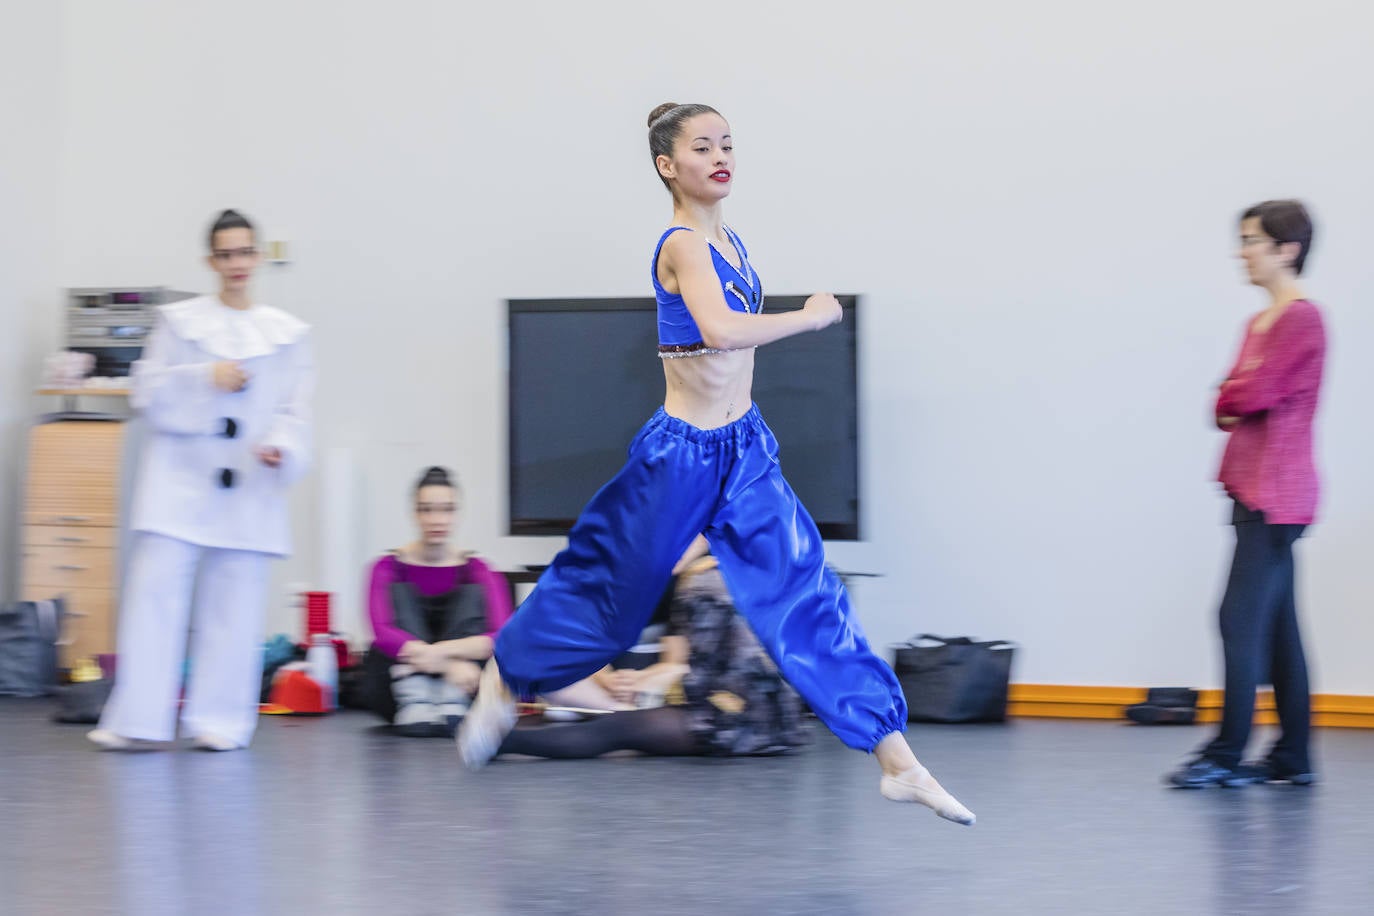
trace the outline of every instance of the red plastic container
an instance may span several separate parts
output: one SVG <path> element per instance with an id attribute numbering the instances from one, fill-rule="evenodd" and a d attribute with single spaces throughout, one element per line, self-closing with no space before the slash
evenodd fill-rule
<path id="1" fill-rule="evenodd" d="M 320 591 L 308 591 L 304 593 L 305 602 L 306 622 L 305 643 L 309 643 L 312 636 L 317 633 L 331 634 L 330 619 L 330 609 L 331 593 Z"/>

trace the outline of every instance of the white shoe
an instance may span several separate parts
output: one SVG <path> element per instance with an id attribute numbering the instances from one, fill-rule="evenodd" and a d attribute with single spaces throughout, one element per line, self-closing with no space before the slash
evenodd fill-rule
<path id="1" fill-rule="evenodd" d="M 442 678 L 435 678 L 432 687 L 432 699 L 437 708 L 438 717 L 451 726 L 467 714 L 471 705 L 471 698 L 466 692 Z"/>
<path id="2" fill-rule="evenodd" d="M 941 817 L 960 824 L 970 826 L 976 822 L 976 816 L 960 803 L 935 780 L 924 767 L 919 765 L 897 776 L 884 775 L 880 782 L 880 792 L 887 799 L 900 802 L 913 802 L 925 805 Z"/>
<path id="3" fill-rule="evenodd" d="M 457 733 L 457 745 L 464 764 L 471 769 L 480 769 L 495 756 L 506 736 L 514 727 L 517 717 L 515 703 L 501 678 L 495 659 L 488 661 L 483 670 L 476 699 Z"/>
<path id="4" fill-rule="evenodd" d="M 206 733 L 195 737 L 193 741 L 193 746 L 198 749 L 217 752 L 226 752 L 241 749 L 242 746 L 229 740 L 213 734 Z"/>
<path id="5" fill-rule="evenodd" d="M 150 750 L 157 748 L 158 743 L 141 739 L 127 738 L 107 729 L 99 728 L 87 732 L 86 737 L 102 751 L 127 751 Z"/>
<path id="6" fill-rule="evenodd" d="M 398 733 L 411 737 L 428 737 L 434 735 L 436 731 L 444 722 L 436 705 L 426 701 L 412 701 L 400 706 L 397 710 L 392 724 Z"/>

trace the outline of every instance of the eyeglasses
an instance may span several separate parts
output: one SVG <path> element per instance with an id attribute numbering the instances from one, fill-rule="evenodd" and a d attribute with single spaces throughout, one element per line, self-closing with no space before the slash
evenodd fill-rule
<path id="1" fill-rule="evenodd" d="M 255 258 L 259 253 L 259 248 L 252 246 L 233 249 L 217 249 L 212 251 L 212 256 L 214 260 L 220 263 L 227 263 L 238 257 L 249 259 Z"/>

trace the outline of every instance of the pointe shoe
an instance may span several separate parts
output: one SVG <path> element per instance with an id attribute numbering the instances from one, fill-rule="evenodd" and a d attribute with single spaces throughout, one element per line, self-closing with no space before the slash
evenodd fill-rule
<path id="1" fill-rule="evenodd" d="M 880 792 L 887 799 L 900 802 L 915 802 L 929 807 L 940 817 L 963 825 L 972 826 L 976 821 L 976 816 L 942 788 L 923 766 L 919 765 L 897 776 L 883 775 L 880 784 Z"/>
<path id="2" fill-rule="evenodd" d="M 457 732 L 456 740 L 462 761 L 470 769 L 480 769 L 496 755 L 502 743 L 516 723 L 516 707 L 513 699 L 502 681 L 495 660 L 490 660 L 483 670 L 476 699 L 470 708 Z"/>

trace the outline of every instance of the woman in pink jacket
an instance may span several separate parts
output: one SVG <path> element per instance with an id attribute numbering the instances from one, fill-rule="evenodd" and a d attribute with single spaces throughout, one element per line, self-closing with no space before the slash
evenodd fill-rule
<path id="1" fill-rule="evenodd" d="M 1269 306 L 1249 320 L 1239 355 L 1220 390 L 1216 405 L 1216 424 L 1230 434 L 1218 478 L 1234 502 L 1235 555 L 1219 616 L 1225 663 L 1224 715 L 1218 735 L 1195 758 L 1167 777 L 1178 787 L 1231 786 L 1264 781 L 1308 785 L 1314 782 L 1310 754 L 1310 701 L 1307 670 L 1296 613 L 1293 544 L 1315 518 L 1319 486 L 1314 464 L 1312 430 L 1324 365 L 1325 334 L 1321 312 L 1298 285 L 1312 239 L 1312 221 L 1300 201 L 1284 200 L 1261 203 L 1244 212 L 1240 224 L 1240 255 L 1251 283 L 1268 293 Z M 1253 719 L 1257 684 L 1272 682 L 1282 735 L 1261 761 L 1241 763 Z"/>

